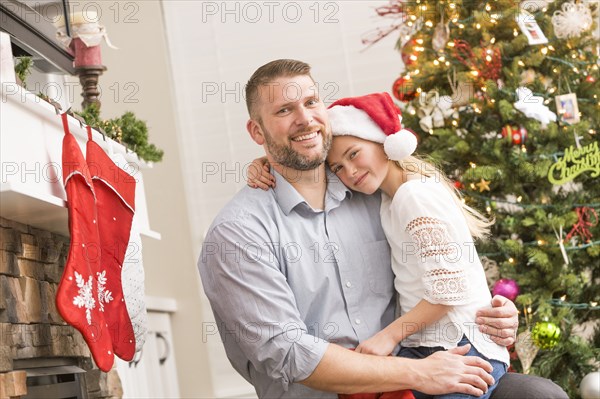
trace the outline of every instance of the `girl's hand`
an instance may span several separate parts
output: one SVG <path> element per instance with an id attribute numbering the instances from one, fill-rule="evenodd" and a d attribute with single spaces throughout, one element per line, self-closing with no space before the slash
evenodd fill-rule
<path id="1" fill-rule="evenodd" d="M 356 352 L 361 353 L 377 355 L 382 356 L 387 356 L 391 354 L 398 343 L 386 330 L 382 330 L 374 336 L 363 342 L 355 349 Z"/>
<path id="2" fill-rule="evenodd" d="M 500 295 L 497 295 L 492 298 L 492 307 L 488 308 L 478 309 L 476 316 L 476 323 L 479 324 L 479 330 L 484 333 L 489 334 L 491 339 L 496 343 L 503 346 L 508 346 L 514 343 L 518 326 L 518 312 L 516 307 L 512 301 Z"/>
<path id="3" fill-rule="evenodd" d="M 256 158 L 249 166 L 248 171 L 247 185 L 253 188 L 260 188 L 266 191 L 270 188 L 275 188 L 275 178 L 270 172 L 270 166 L 266 157 Z"/>

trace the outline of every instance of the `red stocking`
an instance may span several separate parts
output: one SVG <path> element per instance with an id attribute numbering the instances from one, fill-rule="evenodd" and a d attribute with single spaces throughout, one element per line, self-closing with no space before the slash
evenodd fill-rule
<path id="1" fill-rule="evenodd" d="M 135 194 L 135 179 L 115 164 L 102 149 L 99 145 L 91 140 L 91 128 L 88 127 L 87 161 L 96 195 L 96 204 L 98 215 L 98 224 L 100 240 L 102 267 L 105 272 L 103 279 L 105 292 L 110 292 L 111 296 L 100 302 L 102 308 L 109 327 L 115 354 L 124 360 L 129 361 L 134 357 L 136 343 L 133 329 L 124 298 L 122 284 L 122 273 L 123 263 L 129 240 L 134 212 Z"/>
<path id="2" fill-rule="evenodd" d="M 337 399 L 415 399 L 413 394 L 411 390 L 402 390 L 398 391 L 379 393 L 372 393 L 350 394 L 339 394 Z"/>
<path id="3" fill-rule="evenodd" d="M 386 392 L 381 394 L 379 398 L 380 399 L 415 399 L 415 398 L 411 390 L 401 390 L 403 391 Z"/>
<path id="4" fill-rule="evenodd" d="M 104 316 L 98 301 L 100 282 L 98 278 L 100 271 L 100 250 L 97 219 L 94 191 L 92 187 L 92 180 L 77 141 L 69 131 L 67 116 L 62 114 L 65 133 L 63 144 L 63 179 L 67 195 L 69 220 L 70 242 L 69 253 L 57 292 L 56 301 L 57 309 L 65 321 L 81 332 L 98 367 L 107 373 L 112 367 L 114 359 L 112 342 Z"/>
<path id="5" fill-rule="evenodd" d="M 133 217 L 131 232 L 121 274 L 122 280 L 123 293 L 128 312 L 133 328 L 135 335 L 136 352 L 142 350 L 146 337 L 148 326 L 147 314 L 145 300 L 144 283 L 145 275 L 143 267 L 142 250 L 142 241 L 140 235 L 139 219 L 140 215 L 136 212 Z M 119 153 L 112 153 L 110 143 L 109 144 L 109 156 L 116 165 L 120 165 L 123 170 L 127 171 L 129 169 L 124 167 L 127 163 L 125 157 Z M 135 169 L 130 174 L 134 177 Z"/>

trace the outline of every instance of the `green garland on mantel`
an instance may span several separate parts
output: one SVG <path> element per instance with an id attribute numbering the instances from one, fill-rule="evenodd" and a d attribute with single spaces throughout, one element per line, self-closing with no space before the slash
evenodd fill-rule
<path id="1" fill-rule="evenodd" d="M 102 129 L 104 133 L 110 138 L 124 145 L 136 153 L 142 159 L 149 162 L 160 162 L 165 152 L 154 145 L 148 142 L 148 130 L 146 122 L 137 118 L 133 112 L 128 111 L 121 116 L 113 119 L 103 120 L 100 117 L 100 111 L 97 105 L 91 104 L 82 111 L 76 113 L 84 119 L 89 126 Z"/>
<path id="2" fill-rule="evenodd" d="M 31 73 L 31 69 L 33 65 L 33 58 L 28 56 L 22 57 L 17 57 L 18 63 L 14 67 L 15 73 L 22 87 L 26 89 L 26 82 L 27 76 Z"/>

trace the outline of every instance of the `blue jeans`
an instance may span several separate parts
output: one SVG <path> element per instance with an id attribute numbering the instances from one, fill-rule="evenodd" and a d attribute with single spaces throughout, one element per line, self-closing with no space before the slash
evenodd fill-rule
<path id="1" fill-rule="evenodd" d="M 471 344 L 471 348 L 465 356 L 477 356 L 487 361 L 492 365 L 493 369 L 491 373 L 495 381 L 494 385 L 490 386 L 485 394 L 477 398 L 480 399 L 488 399 L 491 395 L 492 391 L 496 388 L 501 377 L 506 373 L 507 365 L 502 362 L 495 360 L 491 360 L 487 358 L 478 351 Z M 398 356 L 407 358 L 420 359 L 427 357 L 432 354 L 445 349 L 442 347 L 402 347 L 399 352 Z M 428 399 L 432 398 L 437 399 L 453 399 L 476 398 L 475 396 L 457 393 L 453 393 L 433 396 L 412 390 L 416 399 Z M 470 343 L 467 337 L 463 335 L 462 339 L 457 346 L 463 346 Z"/>

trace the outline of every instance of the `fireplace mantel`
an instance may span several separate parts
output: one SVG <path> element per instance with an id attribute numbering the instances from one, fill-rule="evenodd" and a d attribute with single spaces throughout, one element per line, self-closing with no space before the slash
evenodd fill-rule
<path id="1" fill-rule="evenodd" d="M 63 186 L 61 167 L 63 130 L 60 116 L 56 114 L 54 107 L 34 94 L 14 83 L 2 83 L 0 89 L 0 163 L 1 167 L 0 182 L 0 216 L 12 220 L 63 235 L 68 235 L 68 215 L 66 207 L 66 194 Z M 93 138 L 105 151 L 123 154 L 130 170 L 135 170 L 138 183 L 136 187 L 136 209 L 142 234 L 149 237 L 160 239 L 160 234 L 150 229 L 143 179 L 143 170 L 151 169 L 153 165 L 140 160 L 135 153 L 129 151 L 122 145 L 113 141 L 94 130 Z M 69 116 L 69 129 L 76 138 L 84 154 L 87 137 L 87 132 L 74 117 Z"/>

